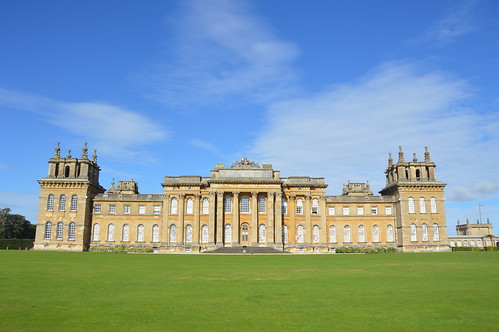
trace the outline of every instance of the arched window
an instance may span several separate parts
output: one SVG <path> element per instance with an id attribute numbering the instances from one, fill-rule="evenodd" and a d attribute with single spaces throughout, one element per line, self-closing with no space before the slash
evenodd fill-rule
<path id="1" fill-rule="evenodd" d="M 241 225 L 241 241 L 246 242 L 250 241 L 249 240 L 249 225 L 246 223 L 245 223 Z"/>
<path id="2" fill-rule="evenodd" d="M 437 202 L 435 197 L 431 197 L 430 201 L 430 205 L 431 213 L 438 213 L 437 210 Z"/>
<path id="3" fill-rule="evenodd" d="M 313 228 L 313 243 L 319 243 L 320 241 L 320 229 L 318 225 L 314 225 Z"/>
<path id="4" fill-rule="evenodd" d="M 312 214 L 318 214 L 318 212 L 319 204 L 318 199 L 313 198 L 315 199 L 312 200 Z"/>
<path id="5" fill-rule="evenodd" d="M 78 207 L 78 199 L 77 195 L 72 195 L 71 197 L 71 201 L 70 210 L 73 211 L 77 211 Z"/>
<path id="6" fill-rule="evenodd" d="M 52 226 L 51 222 L 46 222 L 45 226 L 44 237 L 45 240 L 50 240 L 51 238 L 51 232 Z"/>
<path id="7" fill-rule="evenodd" d="M 455 242 L 454 241 L 450 241 L 450 247 L 455 247 Z"/>
<path id="8" fill-rule="evenodd" d="M 129 241 L 129 226 L 128 224 L 124 224 L 122 230 L 122 241 L 127 242 Z"/>
<path id="9" fill-rule="evenodd" d="M 56 228 L 56 239 L 58 240 L 62 240 L 63 238 L 63 232 L 64 226 L 62 222 L 58 222 Z"/>
<path id="10" fill-rule="evenodd" d="M 426 207 L 425 198 L 421 197 L 419 200 L 420 208 L 420 213 L 426 213 Z"/>
<path id="11" fill-rule="evenodd" d="M 191 243 L 192 241 L 192 227 L 190 224 L 186 226 L 185 241 L 187 243 Z"/>
<path id="12" fill-rule="evenodd" d="M 265 196 L 258 196 L 258 212 L 261 213 L 265 213 L 266 207 L 266 201 Z"/>
<path id="13" fill-rule="evenodd" d="M 393 226 L 392 225 L 388 225 L 387 228 L 387 242 L 393 242 L 394 240 Z"/>
<path id="14" fill-rule="evenodd" d="M 428 241 L 428 229 L 426 224 L 422 224 L 421 228 L 422 236 L 422 241 Z"/>
<path id="15" fill-rule="evenodd" d="M 154 226 L 153 224 L 152 233 L 152 241 L 155 242 L 159 242 L 159 227 L 156 223 Z"/>
<path id="16" fill-rule="evenodd" d="M 416 180 L 419 180 L 417 181 L 421 180 L 420 171 L 418 168 L 416 171 Z"/>
<path id="17" fill-rule="evenodd" d="M 379 227 L 378 225 L 374 225 L 373 228 L 373 242 L 380 242 L 380 236 Z"/>
<path id="18" fill-rule="evenodd" d="M 259 243 L 265 243 L 266 241 L 266 228 L 264 224 L 260 224 L 259 229 Z"/>
<path id="19" fill-rule="evenodd" d="M 226 224 L 225 226 L 224 233 L 224 243 L 231 243 L 232 232 L 231 231 L 231 226 L 230 224 Z"/>
<path id="20" fill-rule="evenodd" d="M 330 243 L 334 243 L 338 242 L 336 240 L 336 229 L 334 225 L 331 225 L 329 228 L 329 241 Z"/>
<path id="21" fill-rule="evenodd" d="M 417 241 L 416 225 L 415 224 L 411 224 L 410 227 L 410 231 L 411 241 Z"/>
<path id="22" fill-rule="evenodd" d="M 171 225 L 169 231 L 169 239 L 170 243 L 176 242 L 176 225 Z"/>
<path id="23" fill-rule="evenodd" d="M 350 226 L 349 225 L 345 225 L 347 226 L 344 226 L 344 242 L 351 242 Z"/>
<path id="24" fill-rule="evenodd" d="M 282 215 L 286 215 L 287 213 L 287 200 L 286 198 L 282 198 Z"/>
<path id="25" fill-rule="evenodd" d="M 68 240 L 75 240 L 75 224 L 74 222 L 70 222 L 69 224 L 68 235 Z"/>
<path id="26" fill-rule="evenodd" d="M 177 214 L 178 201 L 176 197 L 173 197 L 171 200 L 170 210 L 170 214 Z"/>
<path id="27" fill-rule="evenodd" d="M 66 199 L 66 195 L 62 194 L 61 196 L 60 194 L 59 205 L 59 211 L 65 211 Z"/>
<path id="28" fill-rule="evenodd" d="M 464 240 L 464 246 L 467 247 L 468 247 L 468 241 L 466 240 Z"/>
<path id="29" fill-rule="evenodd" d="M 434 223 L 436 224 L 433 224 L 433 241 L 439 241 L 439 228 L 438 224 Z"/>
<path id="30" fill-rule="evenodd" d="M 358 227 L 358 242 L 366 242 L 365 239 L 365 229 L 363 225 L 362 225 Z"/>
<path id="31" fill-rule="evenodd" d="M 282 228 L 282 237 L 283 243 L 288 243 L 289 241 L 289 236 L 288 227 L 285 225 L 283 225 Z"/>
<path id="32" fill-rule="evenodd" d="M 230 196 L 224 196 L 224 212 L 227 213 L 231 213 L 232 211 L 232 197 Z"/>
<path id="33" fill-rule="evenodd" d="M 54 196 L 55 195 L 51 194 L 48 196 L 47 205 L 47 211 L 53 211 L 54 209 L 54 200 L 55 202 Z"/>
<path id="34" fill-rule="evenodd" d="M 249 196 L 242 196 L 241 198 L 240 205 L 241 213 L 249 213 L 250 211 L 250 209 Z"/>
<path id="35" fill-rule="evenodd" d="M 108 225 L 108 232 L 107 241 L 114 241 L 114 223 L 113 225 L 112 223 Z"/>
<path id="36" fill-rule="evenodd" d="M 70 166 L 66 166 L 65 169 L 65 176 L 66 178 L 70 176 Z"/>
<path id="37" fill-rule="evenodd" d="M 203 225 L 201 229 L 201 242 L 204 243 L 208 243 L 208 238 L 209 234 L 208 231 L 208 227 L 207 225 Z"/>
<path id="38" fill-rule="evenodd" d="M 202 214 L 206 215 L 209 214 L 209 199 L 207 198 L 203 198 L 202 201 Z"/>
<path id="39" fill-rule="evenodd" d="M 100 241 L 100 226 L 97 222 L 97 224 L 94 224 L 93 231 L 93 241 Z"/>
<path id="40" fill-rule="evenodd" d="M 457 247 L 461 247 L 462 245 L 462 243 L 459 239 L 457 242 Z"/>
<path id="41" fill-rule="evenodd" d="M 298 225 L 297 230 L 297 243 L 304 243 L 304 229 L 302 225 Z"/>
<path id="42" fill-rule="evenodd" d="M 475 241 L 474 240 L 470 240 L 470 245 L 471 247 L 475 247 Z"/>
<path id="43" fill-rule="evenodd" d="M 303 212 L 303 200 L 301 198 L 296 200 L 296 214 L 301 215 Z"/>
<path id="44" fill-rule="evenodd" d="M 193 214 L 193 199 L 189 197 L 188 199 L 187 197 L 186 204 L 186 214 Z"/>
<path id="45" fill-rule="evenodd" d="M 414 199 L 413 197 L 409 197 L 408 201 L 408 205 L 409 213 L 415 213 L 415 208 Z"/>
<path id="46" fill-rule="evenodd" d="M 144 242 L 144 225 L 140 224 L 139 224 L 137 228 L 137 242 Z"/>

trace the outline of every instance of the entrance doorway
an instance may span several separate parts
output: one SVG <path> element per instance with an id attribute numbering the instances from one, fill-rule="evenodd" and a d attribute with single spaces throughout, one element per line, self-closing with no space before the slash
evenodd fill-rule
<path id="1" fill-rule="evenodd" d="M 247 223 L 243 223 L 241 226 L 241 232 L 240 236 L 241 240 L 241 245 L 246 245 L 246 246 L 250 244 L 249 239 L 249 226 Z"/>

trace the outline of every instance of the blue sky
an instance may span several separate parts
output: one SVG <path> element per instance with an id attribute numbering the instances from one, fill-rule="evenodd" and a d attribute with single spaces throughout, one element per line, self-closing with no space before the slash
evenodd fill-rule
<path id="1" fill-rule="evenodd" d="M 440 180 L 446 183 L 448 231 L 453 235 L 456 219 L 477 221 L 479 202 L 483 220 L 489 217 L 499 233 L 499 2 L 494 0 L 472 1 L 341 1 L 326 0 L 180 1 L 4 1 L 0 6 L 0 110 L 2 117 L 0 171 L 0 207 L 8 207 L 36 222 L 38 187 L 36 180 L 47 175 L 47 163 L 58 140 L 63 154 L 80 155 L 83 142 L 98 150 L 102 186 L 107 188 L 112 180 L 137 179 L 142 193 L 160 193 L 163 176 L 192 175 L 208 176 L 215 163 L 229 164 L 245 156 L 257 162 L 272 163 L 284 176 L 305 175 L 326 178 L 329 194 L 339 195 L 343 183 L 369 181 L 374 192 L 382 190 L 389 151 L 395 155 L 402 144 L 408 160 L 414 151 L 420 159 L 428 145 Z"/>

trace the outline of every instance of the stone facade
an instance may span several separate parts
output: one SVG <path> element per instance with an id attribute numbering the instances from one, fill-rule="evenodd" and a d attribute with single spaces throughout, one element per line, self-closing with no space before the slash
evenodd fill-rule
<path id="1" fill-rule="evenodd" d="M 495 247 L 499 247 L 499 237 L 493 234 L 493 226 L 487 218 L 487 223 L 482 223 L 478 221 L 475 223 L 471 223 L 467 219 L 465 224 L 457 223 L 456 228 L 457 235 L 448 237 L 450 247 L 469 247 L 474 248 Z"/>
<path id="2" fill-rule="evenodd" d="M 175 253 L 193 253 L 206 252 L 222 247 L 264 247 L 297 253 L 334 252 L 337 247 L 393 247 L 401 251 L 449 251 L 446 227 L 444 197 L 444 184 L 436 179 L 435 166 L 426 149 L 424 161 L 417 161 L 415 154 L 412 161 L 406 163 L 401 147 L 398 160 L 395 164 L 390 155 L 386 172 L 386 187 L 381 190 L 379 195 L 373 195 L 368 183 L 349 183 L 344 185 L 342 194 L 337 196 L 327 195 L 325 178 L 297 177 L 281 177 L 280 172 L 268 164 L 259 165 L 245 158 L 228 166 L 216 164 L 209 177 L 193 176 L 165 176 L 162 194 L 140 194 L 136 181 L 119 181 L 116 187 L 114 181 L 107 191 L 98 184 L 99 168 L 96 155 L 89 159 L 85 142 L 81 158 L 61 157 L 58 144 L 54 155 L 49 161 L 49 175 L 40 182 L 40 199 L 35 250 L 87 250 L 91 247 L 123 245 L 130 247 L 152 247 L 156 252 Z"/>

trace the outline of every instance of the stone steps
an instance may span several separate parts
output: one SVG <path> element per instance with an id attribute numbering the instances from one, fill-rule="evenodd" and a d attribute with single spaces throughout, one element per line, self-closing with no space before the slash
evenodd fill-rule
<path id="1" fill-rule="evenodd" d="M 245 254 L 243 253 L 250 254 L 284 254 L 288 253 L 274 248 L 266 247 L 253 247 L 249 246 L 245 247 L 239 246 L 237 247 L 221 247 L 214 250 L 205 252 L 211 254 Z"/>

